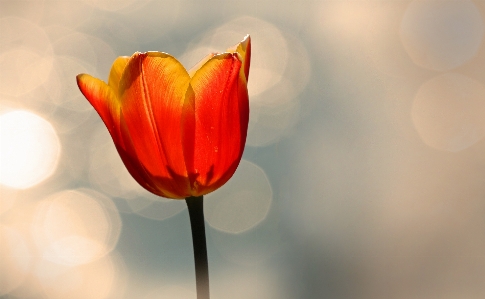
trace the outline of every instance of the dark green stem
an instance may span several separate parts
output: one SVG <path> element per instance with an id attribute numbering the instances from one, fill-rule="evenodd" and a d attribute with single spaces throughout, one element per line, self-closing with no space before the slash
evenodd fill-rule
<path id="1" fill-rule="evenodd" d="M 193 243 L 195 267 L 197 299 L 209 299 L 209 284 L 208 265 L 204 218 L 203 207 L 203 196 L 198 197 L 190 197 L 186 198 L 186 201 L 189 213 L 191 225 Z"/>

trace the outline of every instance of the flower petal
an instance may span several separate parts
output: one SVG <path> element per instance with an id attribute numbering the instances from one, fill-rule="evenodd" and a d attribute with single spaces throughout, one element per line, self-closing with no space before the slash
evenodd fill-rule
<path id="1" fill-rule="evenodd" d="M 123 72 L 130 58 L 130 57 L 125 56 L 121 56 L 116 59 L 112 65 L 111 70 L 109 75 L 108 86 L 109 84 L 118 96 L 119 93 L 119 83 Z"/>
<path id="2" fill-rule="evenodd" d="M 120 105 L 118 98 L 112 88 L 103 81 L 86 74 L 81 74 L 76 77 L 78 86 L 82 93 L 95 109 L 98 113 L 108 129 L 115 143 L 119 141 L 119 127 Z"/>
<path id="3" fill-rule="evenodd" d="M 227 49 L 227 52 L 232 53 L 237 53 L 239 54 L 239 58 L 241 61 L 243 65 L 241 68 L 245 76 L 247 82 L 248 81 L 250 65 L 251 53 L 251 39 L 249 35 L 246 35 L 244 39 L 239 43 L 231 48 Z"/>
<path id="4" fill-rule="evenodd" d="M 184 108 L 183 129 L 183 140 L 188 174 L 191 181 L 192 195 L 197 196 L 209 193 L 221 186 L 233 175 L 241 158 L 245 143 L 249 116 L 249 104 L 245 77 L 240 75 L 240 68 L 242 64 L 236 53 L 224 53 L 213 57 L 196 72 L 191 80 L 190 86 L 195 96 L 193 102 L 186 101 Z M 196 153 L 190 151 L 186 149 L 196 149 Z"/>
<path id="5" fill-rule="evenodd" d="M 126 122 L 121 114 L 120 123 L 120 129 L 122 133 L 124 146 L 123 147 L 116 145 L 117 150 L 125 166 L 134 179 L 143 187 L 149 191 L 160 196 L 171 197 L 158 187 L 154 177 L 150 175 L 143 165 L 141 164 L 139 159 L 137 156 L 135 148 L 128 132 Z"/>
<path id="6" fill-rule="evenodd" d="M 190 188 L 183 153 L 181 137 L 181 117 L 185 96 L 190 79 L 184 67 L 174 58 L 168 54 L 156 52 L 134 54 L 123 72 L 119 87 L 121 95 L 122 111 L 123 118 L 126 122 L 127 130 L 123 138 L 131 138 L 134 148 L 134 153 L 145 170 L 157 179 L 157 187 L 165 193 L 167 197 L 176 198 L 182 198 L 190 195 Z"/>

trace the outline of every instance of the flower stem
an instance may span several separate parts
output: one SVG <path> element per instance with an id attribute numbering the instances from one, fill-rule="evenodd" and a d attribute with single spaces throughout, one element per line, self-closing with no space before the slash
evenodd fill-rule
<path id="1" fill-rule="evenodd" d="M 203 205 L 203 196 L 198 197 L 187 197 L 186 201 L 190 218 L 192 234 L 195 266 L 196 282 L 197 299 L 209 299 L 209 285 L 208 264 L 206 243 L 205 228 Z"/>

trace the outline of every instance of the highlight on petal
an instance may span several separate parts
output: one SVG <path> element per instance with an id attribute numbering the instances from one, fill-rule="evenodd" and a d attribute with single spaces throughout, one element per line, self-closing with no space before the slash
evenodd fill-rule
<path id="1" fill-rule="evenodd" d="M 120 104 L 118 98 L 112 88 L 102 80 L 93 77 L 87 74 L 81 74 L 76 77 L 78 86 L 83 94 L 88 100 L 98 113 L 108 129 L 115 142 L 118 141 L 119 127 Z"/>
<path id="2" fill-rule="evenodd" d="M 225 53 L 214 56 L 201 67 L 193 76 L 190 83 L 194 96 L 193 103 L 186 102 L 184 110 L 193 109 L 193 125 L 189 117 L 183 119 L 183 149 L 194 148 L 197 153 L 186 151 L 185 156 L 188 174 L 191 179 L 192 195 L 197 196 L 209 193 L 224 184 L 234 173 L 241 158 L 246 138 L 249 115 L 249 104 L 245 78 L 240 76 L 241 61 L 237 57 L 238 53 Z M 187 115 L 192 114 L 186 111 Z"/>
<path id="3" fill-rule="evenodd" d="M 108 81 L 108 85 L 115 91 L 116 95 L 119 95 L 119 83 L 123 72 L 130 58 L 130 57 L 125 56 L 121 56 L 116 59 L 112 65 L 110 72 Z"/>
<path id="4" fill-rule="evenodd" d="M 250 65 L 251 53 L 251 40 L 250 35 L 246 35 L 242 41 L 236 45 L 232 47 L 227 49 L 227 52 L 234 53 L 238 53 L 239 55 L 238 56 L 241 61 L 243 65 L 240 70 L 243 71 L 246 79 L 246 81 L 248 81 Z"/>
<path id="5" fill-rule="evenodd" d="M 188 71 L 189 76 L 192 78 L 195 73 L 208 61 L 213 57 L 219 53 L 210 53 L 201 60 Z"/>
<path id="6" fill-rule="evenodd" d="M 142 166 L 151 176 L 156 177 L 157 188 L 164 191 L 168 198 L 183 198 L 190 195 L 190 187 L 184 159 L 181 137 L 181 115 L 190 78 L 184 67 L 173 57 L 167 54 L 158 52 L 136 53 L 129 61 L 121 77 L 119 88 L 121 93 L 122 113 L 127 129 L 123 139 L 131 139 L 134 149 L 134 153 Z"/>

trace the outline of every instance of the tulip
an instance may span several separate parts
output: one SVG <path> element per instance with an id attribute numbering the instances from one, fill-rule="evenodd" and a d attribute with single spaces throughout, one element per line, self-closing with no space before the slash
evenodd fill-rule
<path id="1" fill-rule="evenodd" d="M 103 81 L 86 74 L 77 75 L 77 83 L 81 91 L 97 112 L 108 129 L 120 156 L 126 167 L 135 180 L 147 190 L 160 196 L 176 199 L 202 196 L 219 188 L 232 177 L 240 161 L 246 141 L 249 116 L 249 106 L 247 86 L 251 52 L 250 37 L 246 36 L 243 41 L 223 53 L 211 53 L 188 71 L 171 55 L 161 52 L 136 53 L 129 57 L 118 57 L 113 63 L 107 84 Z"/>

